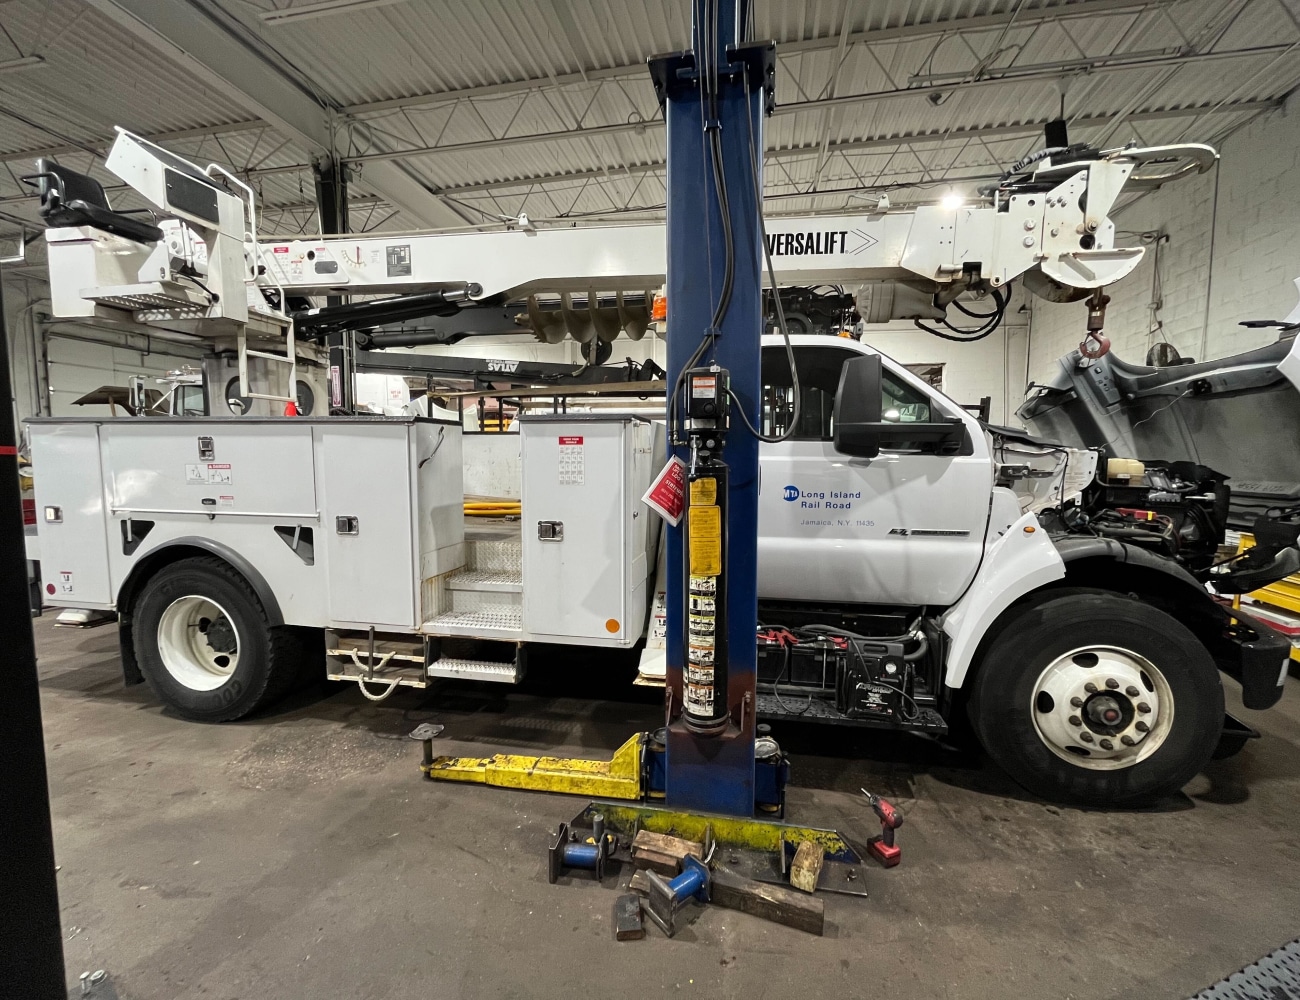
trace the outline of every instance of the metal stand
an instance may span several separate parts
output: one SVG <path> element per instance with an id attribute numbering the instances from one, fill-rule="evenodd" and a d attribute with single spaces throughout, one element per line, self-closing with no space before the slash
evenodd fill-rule
<path id="1" fill-rule="evenodd" d="M 0 700 L 0 728 L 6 743 L 5 763 L 0 769 L 0 841 L 6 846 L 7 860 L 0 868 L 0 951 L 0 995 L 43 1000 L 66 997 L 61 930 L 35 652 L 26 582 L 25 543 L 16 463 L 17 447 L 2 286 L 0 281 L 0 381 L 5 397 L 0 413 L 0 647 L 5 650 L 6 692 Z"/>

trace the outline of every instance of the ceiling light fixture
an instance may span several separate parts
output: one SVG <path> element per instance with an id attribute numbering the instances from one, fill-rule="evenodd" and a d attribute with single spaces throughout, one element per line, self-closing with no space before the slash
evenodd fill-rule
<path id="1" fill-rule="evenodd" d="M 339 14 L 351 14 L 378 7 L 407 2 L 407 0 L 322 0 L 318 2 L 302 4 L 260 12 L 259 19 L 265 24 L 272 26 Z"/>
<path id="2" fill-rule="evenodd" d="M 941 202 L 941 206 L 946 209 L 952 210 L 960 208 L 964 203 L 964 198 L 959 194 L 955 192 L 950 192 L 942 197 Z"/>

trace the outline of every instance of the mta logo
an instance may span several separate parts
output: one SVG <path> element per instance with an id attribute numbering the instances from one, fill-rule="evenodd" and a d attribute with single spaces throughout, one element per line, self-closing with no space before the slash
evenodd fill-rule
<path id="1" fill-rule="evenodd" d="M 787 485 L 784 489 L 784 499 L 787 501 L 795 501 L 799 499 L 800 495 L 800 491 L 798 487 L 793 485 Z"/>

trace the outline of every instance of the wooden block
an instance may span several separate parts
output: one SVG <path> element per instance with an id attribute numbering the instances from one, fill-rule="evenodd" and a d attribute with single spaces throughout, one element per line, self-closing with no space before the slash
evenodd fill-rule
<path id="1" fill-rule="evenodd" d="M 750 881 L 722 867 L 712 873 L 711 900 L 713 904 L 747 913 L 820 936 L 824 933 L 824 903 L 821 898 L 808 896 L 782 886 Z"/>
<path id="2" fill-rule="evenodd" d="M 670 879 L 680 873 L 680 858 L 644 850 L 638 851 L 634 850 L 632 854 L 633 863 L 639 869 L 650 869 Z"/>
<path id="3" fill-rule="evenodd" d="M 631 856 L 635 866 L 642 869 L 651 869 L 668 878 L 675 877 L 680 871 L 680 859 L 688 855 L 692 855 L 698 858 L 703 858 L 703 847 L 699 843 L 640 829 L 632 842 Z"/>
<path id="4" fill-rule="evenodd" d="M 815 892 L 824 859 L 824 850 L 821 846 L 810 841 L 802 841 L 797 848 L 790 869 L 790 885 L 807 893 Z"/>
<path id="5" fill-rule="evenodd" d="M 615 915 L 616 941 L 642 939 L 645 933 L 643 927 L 640 898 L 636 895 L 630 893 L 619 896 L 615 903 Z"/>
<path id="6" fill-rule="evenodd" d="M 640 849 L 680 859 L 688 854 L 703 859 L 703 844 L 643 829 L 637 832 L 632 845 L 633 852 Z"/>
<path id="7" fill-rule="evenodd" d="M 648 877 L 643 870 L 638 870 L 633 874 L 628 887 L 631 892 L 643 896 L 648 896 L 650 891 L 650 882 Z"/>

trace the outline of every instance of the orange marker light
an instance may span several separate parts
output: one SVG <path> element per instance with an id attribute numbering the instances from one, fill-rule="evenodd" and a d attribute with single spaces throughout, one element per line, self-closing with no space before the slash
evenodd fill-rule
<path id="1" fill-rule="evenodd" d="M 616 619 L 611 618 L 606 621 L 605 626 L 607 631 L 612 634 L 617 633 L 620 629 L 620 622 Z"/>

